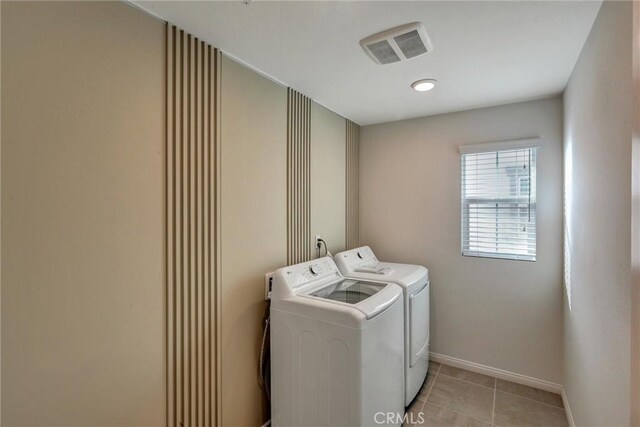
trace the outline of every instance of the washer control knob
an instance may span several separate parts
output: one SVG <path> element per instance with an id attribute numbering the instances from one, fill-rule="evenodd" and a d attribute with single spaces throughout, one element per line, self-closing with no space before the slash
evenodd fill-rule
<path id="1" fill-rule="evenodd" d="M 316 275 L 318 274 L 317 268 L 318 267 L 314 268 L 316 266 L 310 266 L 309 269 L 310 273 L 315 276 Z"/>

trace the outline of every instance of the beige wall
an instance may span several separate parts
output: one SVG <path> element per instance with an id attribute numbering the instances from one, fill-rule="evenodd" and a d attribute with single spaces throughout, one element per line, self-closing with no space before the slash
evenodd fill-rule
<path id="1" fill-rule="evenodd" d="M 381 260 L 423 264 L 429 268 L 431 283 L 431 350 L 437 353 L 557 383 L 561 382 L 562 354 L 562 101 L 556 98 L 364 127 L 361 134 L 360 153 L 360 242 L 371 246 Z M 538 162 L 538 261 L 532 262 L 465 257 L 460 256 L 460 160 L 458 145 L 525 138 L 539 135 L 543 139 Z"/>
<path id="2" fill-rule="evenodd" d="M 604 1 L 565 92 L 565 167 L 566 205 L 565 252 L 567 294 L 564 319 L 565 331 L 564 383 L 574 419 L 577 425 L 630 425 L 630 333 L 631 199 L 631 176 L 632 100 L 632 3 Z"/>
<path id="3" fill-rule="evenodd" d="M 258 425 L 265 421 L 268 407 L 258 382 L 257 374 L 262 333 L 262 322 L 266 307 L 264 300 L 264 274 L 287 264 L 287 190 L 286 186 L 287 154 L 287 89 L 224 56 L 222 67 L 222 114 L 221 118 L 222 166 L 222 425 Z M 321 234 L 328 243 L 330 250 L 343 250 L 345 235 L 345 119 L 312 102 L 310 122 L 311 130 L 311 235 Z"/>
<path id="4" fill-rule="evenodd" d="M 285 88 L 223 56 L 222 69 L 222 154 L 222 400 L 222 421 L 225 426 L 262 425 L 265 409 L 257 373 L 262 330 L 262 321 L 266 306 L 264 299 L 264 274 L 286 264 L 286 106 L 287 92 Z"/>
<path id="5" fill-rule="evenodd" d="M 633 65 L 634 103 L 635 107 L 633 115 L 634 120 L 632 158 L 632 212 L 631 223 L 632 287 L 632 308 L 631 342 L 632 348 L 631 355 L 632 359 L 631 380 L 631 425 L 640 425 L 640 2 L 633 2 Z"/>
<path id="6" fill-rule="evenodd" d="M 164 371 L 163 194 L 162 158 L 163 146 L 163 24 L 123 3 L 2 3 L 2 421 L 2 425 L 83 426 L 158 426 L 164 423 Z"/>
<path id="7" fill-rule="evenodd" d="M 2 214 L 2 425 L 162 425 L 164 421 L 165 378 L 164 201 L 164 24 L 120 2 L 58 3 L 2 3 Z M 268 408 L 256 376 L 264 310 L 263 274 L 286 264 L 286 89 L 224 56 L 221 75 L 221 222 L 221 324 L 222 420 L 224 425 L 257 425 L 263 422 Z M 345 119 L 315 104 L 311 116 L 312 135 L 311 206 L 312 234 L 322 234 L 334 251 L 345 247 Z"/>
<path id="8" fill-rule="evenodd" d="M 268 407 L 258 382 L 257 374 L 262 333 L 262 322 L 266 307 L 264 300 L 264 274 L 286 265 L 287 249 L 287 190 L 286 186 L 287 154 L 287 89 L 237 63 L 223 55 L 221 79 L 222 199 L 222 423 L 231 426 L 261 425 L 266 419 Z M 330 250 L 343 250 L 345 235 L 345 119 L 312 102 L 311 113 L 311 235 L 321 234 L 328 243 Z"/>
<path id="9" fill-rule="evenodd" d="M 311 235 L 314 240 L 316 235 L 321 235 L 327 244 L 330 251 L 334 254 L 345 249 L 346 188 L 345 184 L 346 158 L 346 119 L 315 103 L 312 103 L 311 112 Z"/>

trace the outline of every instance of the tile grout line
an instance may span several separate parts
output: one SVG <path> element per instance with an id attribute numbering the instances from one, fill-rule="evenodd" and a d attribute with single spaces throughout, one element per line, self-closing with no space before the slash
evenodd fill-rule
<path id="1" fill-rule="evenodd" d="M 494 378 L 494 387 L 493 400 L 493 404 L 491 418 L 491 423 L 492 427 L 496 426 L 495 425 L 495 407 L 496 403 L 497 387 L 497 378 Z"/>
<path id="2" fill-rule="evenodd" d="M 495 390 L 499 391 L 502 393 L 509 394 L 513 396 L 527 400 L 533 402 L 538 403 L 549 406 L 555 408 L 565 410 L 564 406 L 560 407 L 555 405 L 538 400 L 523 396 L 503 390 L 497 390 L 497 383 L 498 377 L 490 377 L 495 379 Z M 441 375 L 457 380 L 487 388 L 492 389 L 492 387 L 481 384 L 460 378 L 455 377 L 442 373 Z M 536 390 L 545 391 L 545 390 L 538 389 L 534 387 L 530 387 Z M 547 392 L 550 393 L 555 394 L 557 393 Z M 451 366 L 450 364 L 446 366 Z M 513 384 L 518 384 L 517 382 Z"/>
<path id="3" fill-rule="evenodd" d="M 542 389 L 515 382 L 502 379 L 496 377 L 496 379 L 501 381 L 514 384 L 552 395 L 558 396 L 562 402 L 562 397 L 561 393 L 557 393 Z M 509 394 L 529 400 L 562 409 L 564 409 L 564 405 L 562 406 L 558 406 L 535 399 L 523 396 L 522 396 L 502 389 L 498 391 Z M 496 389 L 497 387 L 497 380 L 496 382 Z"/>
<path id="4" fill-rule="evenodd" d="M 441 408 L 445 410 L 480 422 L 484 424 L 488 424 L 486 422 L 457 411 L 451 409 L 431 402 L 427 402 L 430 404 L 437 407 Z M 440 375 L 440 371 L 443 365 L 441 362 L 434 378 L 433 384 L 431 386 L 423 403 L 422 407 L 423 409 L 426 404 L 431 391 L 435 386 L 436 379 Z M 483 385 L 470 382 L 471 381 L 459 380 L 467 383 L 481 386 L 487 388 L 491 388 Z M 459 378 L 452 377 L 442 373 L 443 376 L 454 379 L 458 379 Z M 491 416 L 491 421 L 488 425 L 492 425 L 493 419 L 493 410 Z M 494 377 L 494 383 L 497 387 L 497 378 Z M 494 404 L 495 402 L 495 397 L 496 391 L 494 387 Z"/>
<path id="5" fill-rule="evenodd" d="M 486 424 L 484 421 L 478 419 L 462 413 L 440 405 L 432 402 L 427 402 L 429 396 L 432 390 L 435 386 L 436 381 L 438 376 L 440 375 L 440 371 L 443 364 L 440 364 L 436 373 L 432 384 L 424 400 L 420 411 L 424 413 L 423 410 L 427 403 L 445 410 L 480 422 Z M 441 374 L 446 377 L 453 378 L 445 374 Z M 495 395 L 495 390 L 494 393 Z"/>
<path id="6" fill-rule="evenodd" d="M 496 388 L 496 391 L 523 399 L 532 402 L 537 403 L 557 409 L 562 410 L 566 412 L 565 407 L 561 407 L 551 404 L 537 400 L 526 397 L 521 396 L 513 393 L 502 390 L 497 390 Z"/>
<path id="7" fill-rule="evenodd" d="M 492 387 L 481 384 L 471 381 L 460 378 L 455 377 L 445 374 L 440 374 L 449 378 L 450 378 L 461 381 L 471 384 L 487 388 L 492 389 L 495 387 Z M 489 378 L 494 378 L 494 380 L 498 380 L 496 379 L 498 378 L 492 377 Z"/>
<path id="8" fill-rule="evenodd" d="M 434 379 L 421 406 L 420 412 L 424 413 L 424 409 L 427 403 L 453 413 L 481 422 L 487 426 L 486 422 L 457 411 L 451 409 L 432 402 L 428 402 L 428 398 L 435 385 L 437 378 L 441 375 L 456 380 L 470 384 L 479 386 L 491 389 L 491 387 L 454 377 L 448 375 L 440 372 L 444 364 L 440 363 L 435 373 Z M 488 425 L 492 427 L 498 427 L 495 423 L 495 412 L 497 396 L 498 391 L 502 393 L 526 400 L 527 401 L 541 404 L 547 407 L 554 408 L 562 411 L 566 415 L 566 409 L 563 407 L 559 407 L 548 403 L 522 396 L 502 390 L 498 390 L 497 384 L 498 378 L 493 376 L 494 381 L 493 394 L 493 405 L 491 413 L 491 420 Z"/>
<path id="9" fill-rule="evenodd" d="M 419 399 L 417 400 L 422 403 L 419 410 L 418 409 L 418 413 L 422 413 L 423 411 L 424 405 L 426 404 L 426 400 L 432 388 L 435 383 L 435 380 L 439 371 L 441 364 L 438 367 L 438 368 L 435 373 L 434 380 L 429 389 L 427 392 L 427 396 L 425 396 L 425 400 L 423 401 Z"/>
<path id="10" fill-rule="evenodd" d="M 432 403 L 434 402 L 429 402 L 430 405 L 443 409 L 446 411 L 459 415 L 463 416 L 463 417 L 477 421 L 485 425 L 486 425 L 490 426 L 491 424 L 486 421 L 477 418 L 450 408 L 445 407 L 440 404 Z"/>
<path id="11" fill-rule="evenodd" d="M 435 374 L 433 382 L 430 387 L 428 391 L 424 401 L 423 402 L 423 408 L 426 403 L 431 392 L 434 386 L 440 371 L 442 364 L 440 364 L 437 369 Z"/>
<path id="12" fill-rule="evenodd" d="M 424 408 L 427 402 L 429 396 L 434 386 L 440 370 L 441 366 L 441 363 L 435 373 L 433 382 L 429 388 L 429 389 L 426 396 L 425 397 L 424 401 L 422 401 L 422 405 L 420 407 L 419 413 L 423 413 L 424 415 Z"/>

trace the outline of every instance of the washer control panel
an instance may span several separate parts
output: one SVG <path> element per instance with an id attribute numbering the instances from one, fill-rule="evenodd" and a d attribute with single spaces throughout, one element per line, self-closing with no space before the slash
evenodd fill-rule
<path id="1" fill-rule="evenodd" d="M 336 265 L 331 258 L 327 257 L 322 258 L 295 265 L 291 266 L 285 268 L 286 281 L 291 289 L 299 288 L 308 284 L 325 279 L 329 277 L 339 277 L 340 274 Z"/>

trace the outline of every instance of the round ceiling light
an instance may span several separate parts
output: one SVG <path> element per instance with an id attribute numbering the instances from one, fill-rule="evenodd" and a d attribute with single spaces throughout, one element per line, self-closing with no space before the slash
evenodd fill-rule
<path id="1" fill-rule="evenodd" d="M 412 83 L 411 87 L 415 90 L 421 92 L 429 91 L 433 89 L 436 85 L 436 80 L 430 79 L 422 79 Z"/>

